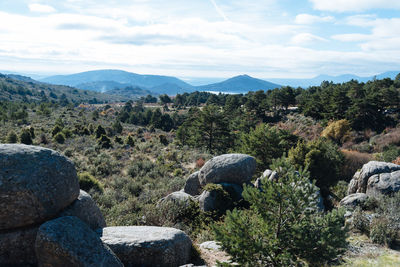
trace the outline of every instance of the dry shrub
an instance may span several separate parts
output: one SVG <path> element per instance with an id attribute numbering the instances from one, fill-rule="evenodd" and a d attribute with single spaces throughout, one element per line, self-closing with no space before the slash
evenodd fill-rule
<path id="1" fill-rule="evenodd" d="M 400 156 L 398 157 L 393 161 L 391 162 L 398 165 L 400 165 Z"/>
<path id="2" fill-rule="evenodd" d="M 323 128 L 319 123 L 310 117 L 307 117 L 303 115 L 298 114 L 294 115 L 288 115 L 286 122 L 279 122 L 276 126 L 280 129 L 286 130 L 295 135 L 299 136 L 304 139 L 308 141 L 314 140 L 319 138 Z"/>
<path id="3" fill-rule="evenodd" d="M 205 159 L 203 158 L 198 158 L 196 161 L 196 168 L 200 168 L 204 166 L 205 163 Z"/>
<path id="4" fill-rule="evenodd" d="M 345 157 L 345 160 L 344 165 L 342 171 L 342 175 L 344 180 L 349 181 L 357 170 L 361 169 L 362 166 L 372 160 L 373 160 L 373 156 L 371 154 L 350 150 L 341 150 Z"/>
<path id="5" fill-rule="evenodd" d="M 385 130 L 386 133 L 380 135 L 375 137 L 373 141 L 375 149 L 380 152 L 384 150 L 384 148 L 393 145 L 399 146 L 400 144 L 400 127 L 396 128 L 390 129 L 389 130 Z"/>

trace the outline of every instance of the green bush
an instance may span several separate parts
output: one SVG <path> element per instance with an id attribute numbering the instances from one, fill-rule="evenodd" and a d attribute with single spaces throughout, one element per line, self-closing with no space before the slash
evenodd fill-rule
<path id="1" fill-rule="evenodd" d="M 53 138 L 57 143 L 62 144 L 64 143 L 66 139 L 64 134 L 62 132 L 58 132 Z"/>
<path id="2" fill-rule="evenodd" d="M 98 145 L 102 148 L 107 148 L 105 149 L 112 148 L 112 146 L 111 139 L 105 135 L 102 135 L 98 140 Z"/>
<path id="3" fill-rule="evenodd" d="M 294 164 L 295 168 L 303 168 L 307 167 L 310 173 L 311 178 L 316 180 L 316 185 L 323 190 L 335 185 L 340 179 L 341 169 L 343 165 L 344 161 L 343 153 L 339 150 L 338 146 L 332 143 L 331 141 L 322 138 L 317 140 L 305 143 L 306 142 L 299 142 L 295 148 L 290 149 L 288 156 L 291 163 Z"/>
<path id="4" fill-rule="evenodd" d="M 29 129 L 23 129 L 20 135 L 20 141 L 22 144 L 31 145 L 32 145 L 32 138 L 31 133 Z"/>
<path id="5" fill-rule="evenodd" d="M 370 239 L 375 243 L 381 244 L 389 247 L 395 242 L 397 235 L 397 231 L 391 226 L 391 222 L 386 218 L 380 217 L 378 218 L 373 218 L 370 227 Z"/>
<path id="6" fill-rule="evenodd" d="M 79 173 L 78 176 L 80 188 L 85 191 L 88 191 L 92 189 L 102 192 L 103 190 L 103 188 L 99 181 L 93 176 L 90 173 L 86 172 L 82 172 L 84 173 Z"/>
<path id="7" fill-rule="evenodd" d="M 6 143 L 10 143 L 11 144 L 13 143 L 17 143 L 18 139 L 18 138 L 15 132 L 14 131 L 10 131 L 7 136 L 6 139 Z"/>
<path id="8" fill-rule="evenodd" d="M 272 127 L 267 124 L 259 124 L 256 128 L 251 130 L 248 134 L 243 134 L 239 142 L 239 146 L 238 151 L 245 154 L 248 154 L 255 157 L 257 161 L 257 171 L 262 172 L 269 167 L 273 159 L 279 158 L 293 146 L 297 143 L 297 137 L 291 134 L 287 131 Z"/>
<path id="9" fill-rule="evenodd" d="M 361 208 L 359 207 L 357 207 L 353 213 L 351 227 L 356 230 L 360 231 L 362 233 L 369 235 L 370 227 L 370 223 L 363 213 Z"/>
<path id="10" fill-rule="evenodd" d="M 227 212 L 224 222 L 214 227 L 216 240 L 220 242 L 223 249 L 232 256 L 232 261 L 244 266 L 291 266 L 306 260 L 312 266 L 322 266 L 328 261 L 336 258 L 338 254 L 344 251 L 347 245 L 346 239 L 347 233 L 344 224 L 344 210 L 335 210 L 326 214 L 319 212 L 317 208 L 317 188 L 309 180 L 309 175 L 304 171 L 297 172 L 289 162 L 280 159 L 273 164 L 273 168 L 279 172 L 280 182 L 264 180 L 263 191 L 246 185 L 243 194 L 244 199 L 250 203 L 250 209 L 246 210 L 235 209 Z"/>

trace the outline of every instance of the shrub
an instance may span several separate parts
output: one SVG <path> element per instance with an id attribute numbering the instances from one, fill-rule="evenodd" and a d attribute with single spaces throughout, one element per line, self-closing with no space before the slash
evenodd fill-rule
<path id="1" fill-rule="evenodd" d="M 30 132 L 29 129 L 23 129 L 20 135 L 20 142 L 27 145 L 32 145 L 32 137 Z"/>
<path id="2" fill-rule="evenodd" d="M 110 138 L 103 134 L 98 140 L 98 144 L 101 148 L 105 148 L 107 149 L 112 147 L 111 140 Z"/>
<path id="3" fill-rule="evenodd" d="M 65 135 L 61 132 L 58 132 L 53 138 L 56 142 L 62 144 L 64 143 L 66 138 L 65 139 Z"/>
<path id="4" fill-rule="evenodd" d="M 11 144 L 13 143 L 17 143 L 18 139 L 18 138 L 15 132 L 14 131 L 10 131 L 7 136 L 6 138 L 6 142 Z"/>
<path id="5" fill-rule="evenodd" d="M 322 266 L 325 262 L 334 258 L 347 247 L 346 236 L 346 230 L 343 226 L 344 222 L 344 210 L 335 210 L 326 214 L 317 211 L 317 188 L 310 182 L 308 173 L 304 171 L 297 172 L 288 161 L 280 160 L 275 162 L 272 167 L 279 172 L 280 182 L 263 180 L 263 191 L 246 185 L 243 194 L 244 199 L 250 203 L 250 210 L 241 210 L 235 209 L 227 212 L 224 222 L 214 227 L 216 240 L 220 242 L 223 249 L 232 256 L 232 261 L 245 266 L 291 266 L 302 261 L 306 261 L 312 266 Z"/>
<path id="6" fill-rule="evenodd" d="M 387 218 L 381 217 L 377 218 L 373 218 L 370 227 L 370 239 L 375 243 L 385 245 L 389 247 L 395 242 L 397 235 L 397 231 L 392 227 L 390 222 Z"/>
<path id="7" fill-rule="evenodd" d="M 344 162 L 341 173 L 342 179 L 349 182 L 357 170 L 361 169 L 363 165 L 367 163 L 372 160 L 373 160 L 373 156 L 371 154 L 350 150 L 341 150 L 344 156 Z"/>
<path id="8" fill-rule="evenodd" d="M 52 130 L 52 136 L 54 137 L 57 133 L 61 132 L 63 128 L 59 125 L 55 125 L 53 129 Z"/>
<path id="9" fill-rule="evenodd" d="M 342 144 L 346 139 L 349 135 L 350 129 L 351 131 L 350 122 L 345 119 L 341 119 L 343 120 L 334 121 L 328 124 L 328 126 L 322 131 L 321 136 L 330 139 L 335 142 L 339 144 Z"/>
<path id="10" fill-rule="evenodd" d="M 396 158 L 400 156 L 400 147 L 393 145 L 389 145 L 391 146 L 385 147 L 380 159 L 386 162 L 391 162 L 395 160 Z"/>
<path id="11" fill-rule="evenodd" d="M 106 135 L 106 132 L 104 128 L 100 125 L 98 125 L 98 127 L 96 129 L 95 134 L 97 139 L 99 139 L 102 135 Z"/>
<path id="12" fill-rule="evenodd" d="M 242 135 L 240 141 L 239 152 L 243 153 L 248 154 L 255 157 L 257 161 L 257 171 L 262 172 L 269 167 L 273 159 L 279 158 L 293 146 L 297 143 L 297 137 L 284 130 L 281 130 L 275 127 L 272 127 L 266 124 L 259 124 L 256 128 L 252 130 L 247 134 Z"/>
<path id="13" fill-rule="evenodd" d="M 307 167 L 310 172 L 311 178 L 316 180 L 316 185 L 321 188 L 322 192 L 331 186 L 337 183 L 340 179 L 340 172 L 345 158 L 337 146 L 330 141 L 323 138 L 314 141 L 306 142 L 299 142 L 295 148 L 290 149 L 288 156 L 291 163 L 294 164 L 295 168 L 303 168 Z"/>
<path id="14" fill-rule="evenodd" d="M 369 235 L 370 228 L 370 224 L 369 220 L 365 217 L 360 207 L 357 207 L 353 213 L 351 227 L 356 230 L 360 231 L 362 233 Z"/>
<path id="15" fill-rule="evenodd" d="M 99 181 L 93 176 L 90 173 L 86 172 L 82 172 L 84 173 L 79 173 L 78 176 L 80 188 L 85 191 L 88 191 L 92 189 L 102 192 L 103 190 L 103 188 Z"/>
<path id="16" fill-rule="evenodd" d="M 132 147 L 136 144 L 135 143 L 133 137 L 130 135 L 129 135 L 126 140 L 126 144 Z"/>

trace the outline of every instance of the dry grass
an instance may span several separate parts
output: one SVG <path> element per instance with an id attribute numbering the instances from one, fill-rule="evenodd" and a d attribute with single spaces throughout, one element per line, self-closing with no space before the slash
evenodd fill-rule
<path id="1" fill-rule="evenodd" d="M 344 154 L 345 158 L 345 162 L 342 170 L 343 180 L 349 181 L 357 170 L 361 168 L 364 164 L 369 162 L 369 161 L 373 160 L 373 156 L 371 154 L 359 152 L 358 151 L 348 150 L 343 149 L 342 152 Z"/>
<path id="2" fill-rule="evenodd" d="M 391 129 L 385 130 L 386 133 L 377 136 L 373 138 L 372 142 L 376 151 L 383 152 L 384 148 L 390 145 L 393 145 L 400 146 L 400 127 L 399 127 Z"/>

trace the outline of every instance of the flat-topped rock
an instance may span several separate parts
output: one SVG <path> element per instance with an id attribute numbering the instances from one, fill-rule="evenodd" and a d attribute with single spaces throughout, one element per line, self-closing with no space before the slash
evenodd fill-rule
<path id="1" fill-rule="evenodd" d="M 248 183 L 251 180 L 256 168 L 256 162 L 255 158 L 245 154 L 226 154 L 217 156 L 206 162 L 204 166 L 201 169 L 198 176 L 200 184 L 203 186 L 210 183 L 223 183 L 223 182 L 236 184 L 241 185 L 244 183 Z"/>
<path id="2" fill-rule="evenodd" d="M 59 214 L 59 217 L 68 216 L 74 216 L 78 218 L 87 224 L 88 224 L 91 229 L 95 230 L 99 228 L 103 228 L 107 226 L 104 218 L 99 208 L 88 193 L 80 189 L 80 193 L 78 197 L 75 201 Z"/>
<path id="3" fill-rule="evenodd" d="M 39 267 L 60 266 L 87 266 L 118 267 L 123 265 L 109 247 L 102 242 L 97 233 L 91 230 L 88 225 L 84 223 L 77 218 L 72 216 L 67 216 L 52 220 L 47 222 L 40 226 L 37 235 L 35 245 L 35 249 Z"/>
<path id="4" fill-rule="evenodd" d="M 100 235 L 103 242 L 109 246 L 120 259 L 126 267 L 137 266 L 149 267 L 166 266 L 178 266 L 190 263 L 190 259 L 192 243 L 189 237 L 183 231 L 172 228 L 149 226 L 120 226 L 118 227 L 108 227 L 97 231 Z"/>
<path id="5" fill-rule="evenodd" d="M 0 229 L 10 229 L 40 223 L 54 217 L 63 209 L 72 203 L 79 196 L 79 184 L 74 164 L 68 159 L 57 152 L 41 147 L 16 144 L 1 144 L 0 149 Z"/>

